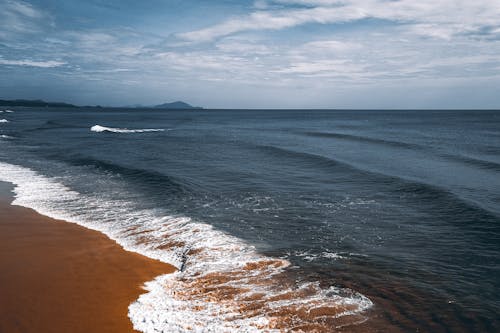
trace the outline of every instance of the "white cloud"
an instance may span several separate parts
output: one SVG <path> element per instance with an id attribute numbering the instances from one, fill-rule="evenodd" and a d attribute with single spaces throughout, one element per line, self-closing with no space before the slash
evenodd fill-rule
<path id="1" fill-rule="evenodd" d="M 281 69 L 274 72 L 280 73 L 293 74 L 312 74 L 316 73 L 327 72 L 333 74 L 349 74 L 356 73 L 360 72 L 364 70 L 366 66 L 359 64 L 355 64 L 347 60 L 344 59 L 340 60 L 321 60 L 309 62 L 292 63 L 288 68 Z"/>
<path id="2" fill-rule="evenodd" d="M 117 40 L 115 37 L 108 33 L 97 31 L 74 31 L 66 33 L 66 37 L 72 39 L 76 47 L 92 49 L 99 48 L 109 48 L 110 45 L 115 44 Z"/>
<path id="3" fill-rule="evenodd" d="M 245 17 L 234 18 L 214 26 L 195 31 L 178 34 L 180 38 L 192 41 L 209 41 L 224 36 L 243 31 L 256 30 L 278 30 L 306 23 L 329 23 L 354 20 L 366 17 L 364 13 L 355 11 L 350 11 L 345 8 L 338 8 L 316 7 L 317 8 L 294 10 L 270 11 L 257 11 Z"/>
<path id="4" fill-rule="evenodd" d="M 40 32 L 45 28 L 53 25 L 53 19 L 48 13 L 24 1 L 10 0 L 0 0 L 0 38 L 9 39 L 15 38 L 20 34 L 30 34 Z"/>
<path id="5" fill-rule="evenodd" d="M 160 61 L 156 64 L 163 65 L 167 68 L 186 71 L 199 70 L 203 70 L 216 71 L 222 73 L 224 72 L 235 71 L 248 66 L 248 60 L 242 57 L 219 54 L 211 54 L 203 52 L 185 52 L 181 53 L 177 52 L 165 52 L 156 54 L 154 57 Z"/>
<path id="6" fill-rule="evenodd" d="M 362 45 L 358 43 L 346 41 L 336 40 L 319 40 L 317 41 L 309 42 L 303 45 L 302 45 L 301 49 L 305 52 L 315 52 L 330 53 L 334 53 L 336 54 L 341 53 L 358 50 L 362 48 Z"/>
<path id="7" fill-rule="evenodd" d="M 23 2 L 19 1 L 7 0 L 9 1 L 5 1 L 6 5 L 6 7 L 12 11 L 24 16 L 32 18 L 38 18 L 43 16 L 42 12 L 36 9 L 30 4 Z"/>
<path id="8" fill-rule="evenodd" d="M 260 3 L 257 10 L 247 16 L 235 17 L 218 24 L 203 29 L 177 34 L 181 39 L 197 42 L 203 42 L 244 31 L 261 30 L 277 30 L 309 23 L 316 23 L 327 24 L 349 22 L 369 18 L 387 20 L 409 25 L 415 25 L 414 32 L 432 37 L 450 38 L 454 35 L 479 30 L 484 27 L 492 26 L 497 28 L 500 24 L 500 1 L 484 0 L 419 0 L 341 0 L 337 1 L 319 0 L 294 0 L 288 1 L 274 1 L 275 3 L 304 5 L 307 7 L 291 9 L 289 8 L 267 9 Z"/>
<path id="9" fill-rule="evenodd" d="M 40 68 L 52 68 L 62 66 L 66 64 L 65 62 L 57 61 L 44 61 L 22 60 L 14 60 L 0 59 L 0 65 L 17 66 L 39 67 Z"/>
<path id="10" fill-rule="evenodd" d="M 265 45 L 240 41 L 224 41 L 216 44 L 216 48 L 223 52 L 227 53 L 250 54 L 263 55 L 270 54 L 271 50 Z"/>

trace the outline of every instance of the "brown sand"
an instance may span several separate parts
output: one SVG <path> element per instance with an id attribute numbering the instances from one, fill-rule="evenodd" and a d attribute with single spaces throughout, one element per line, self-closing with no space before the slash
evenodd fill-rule
<path id="1" fill-rule="evenodd" d="M 0 198 L 0 333 L 33 332 L 55 333 L 78 332 L 94 333 L 105 332 L 134 332 L 128 317 L 128 306 L 141 294 L 145 292 L 141 287 L 144 282 L 151 280 L 156 276 L 174 271 L 173 267 L 137 254 L 123 250 L 119 245 L 102 234 L 67 222 L 51 219 L 38 214 L 32 210 L 10 205 L 3 188 Z M 4 182 L 0 187 L 6 188 Z"/>

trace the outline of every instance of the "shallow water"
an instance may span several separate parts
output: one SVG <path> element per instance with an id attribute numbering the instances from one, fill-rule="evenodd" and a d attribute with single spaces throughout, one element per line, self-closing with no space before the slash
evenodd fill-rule
<path id="1" fill-rule="evenodd" d="M 179 330 L 250 331 L 264 329 L 317 331 L 454 331 L 495 331 L 499 330 L 500 285 L 500 113 L 492 111 L 394 111 L 232 110 L 174 111 L 110 109 L 53 109 L 19 108 L 4 116 L 9 122 L 0 125 L 0 179 L 18 184 L 16 203 L 105 232 L 127 248 L 176 265 L 183 271 L 148 284 L 150 291 L 130 307 L 130 316 L 136 327 L 146 332 L 154 329 Z"/>

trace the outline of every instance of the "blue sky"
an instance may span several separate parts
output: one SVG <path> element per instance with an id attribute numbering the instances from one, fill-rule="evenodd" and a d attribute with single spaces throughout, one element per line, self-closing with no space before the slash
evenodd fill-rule
<path id="1" fill-rule="evenodd" d="M 36 98 L 80 104 L 97 104 L 113 106 L 136 104 L 153 104 L 177 100 L 212 108 L 500 108 L 500 0 L 314 0 L 200 1 L 184 0 L 117 1 L 95 0 L 84 1 L 64 0 L 27 1 L 0 0 L 0 98 Z"/>

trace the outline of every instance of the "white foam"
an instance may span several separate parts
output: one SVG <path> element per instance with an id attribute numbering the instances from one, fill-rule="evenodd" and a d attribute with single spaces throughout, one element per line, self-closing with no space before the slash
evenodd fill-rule
<path id="1" fill-rule="evenodd" d="M 11 110 L 5 110 L 6 113 L 12 113 L 15 111 Z"/>
<path id="2" fill-rule="evenodd" d="M 324 251 L 321 255 L 323 258 L 334 259 L 346 259 L 346 257 L 339 254 L 340 253 Z"/>
<path id="3" fill-rule="evenodd" d="M 6 119 L 0 119 L 0 123 L 7 123 L 10 122 Z"/>
<path id="4" fill-rule="evenodd" d="M 135 133 L 154 132 L 161 132 L 166 130 L 164 129 L 137 129 L 117 128 L 107 127 L 99 125 L 95 125 L 90 128 L 91 131 L 96 132 L 102 132 L 123 133 Z"/>
<path id="5" fill-rule="evenodd" d="M 0 135 L 0 138 L 7 139 L 14 139 L 14 137 L 6 135 Z"/>
<path id="6" fill-rule="evenodd" d="M 300 257 L 304 260 L 310 262 L 315 261 L 321 258 L 330 259 L 346 259 L 346 258 L 343 254 L 336 252 L 324 251 L 320 253 L 314 253 L 309 250 L 297 250 L 299 251 L 294 251 L 288 255 L 294 255 L 292 256 Z"/>
<path id="7" fill-rule="evenodd" d="M 257 253 L 254 247 L 239 239 L 217 230 L 211 226 L 182 216 L 159 216 L 155 210 L 139 210 L 126 200 L 108 199 L 100 195 L 97 187 L 94 194 L 86 195 L 73 191 L 54 178 L 49 178 L 27 168 L 0 162 L 0 180 L 15 183 L 15 198 L 13 204 L 31 208 L 47 216 L 72 222 L 104 233 L 127 249 L 170 264 L 184 270 L 171 274 L 160 276 L 145 285 L 147 292 L 129 306 L 129 316 L 135 329 L 145 332 L 277 332 L 281 330 L 273 326 L 277 319 L 268 313 L 280 313 L 284 307 L 313 309 L 329 307 L 339 309 L 334 318 L 357 316 L 357 323 L 363 311 L 372 306 L 371 300 L 353 291 L 347 296 L 337 288 L 321 288 L 318 282 L 297 282 L 286 279 L 285 269 L 291 264 L 286 260 L 267 257 Z M 233 296 L 221 297 L 208 290 L 226 290 L 239 290 Z M 242 311 L 245 306 L 251 307 L 254 303 L 260 306 L 258 311 Z M 298 296 L 284 297 L 292 293 Z"/>

